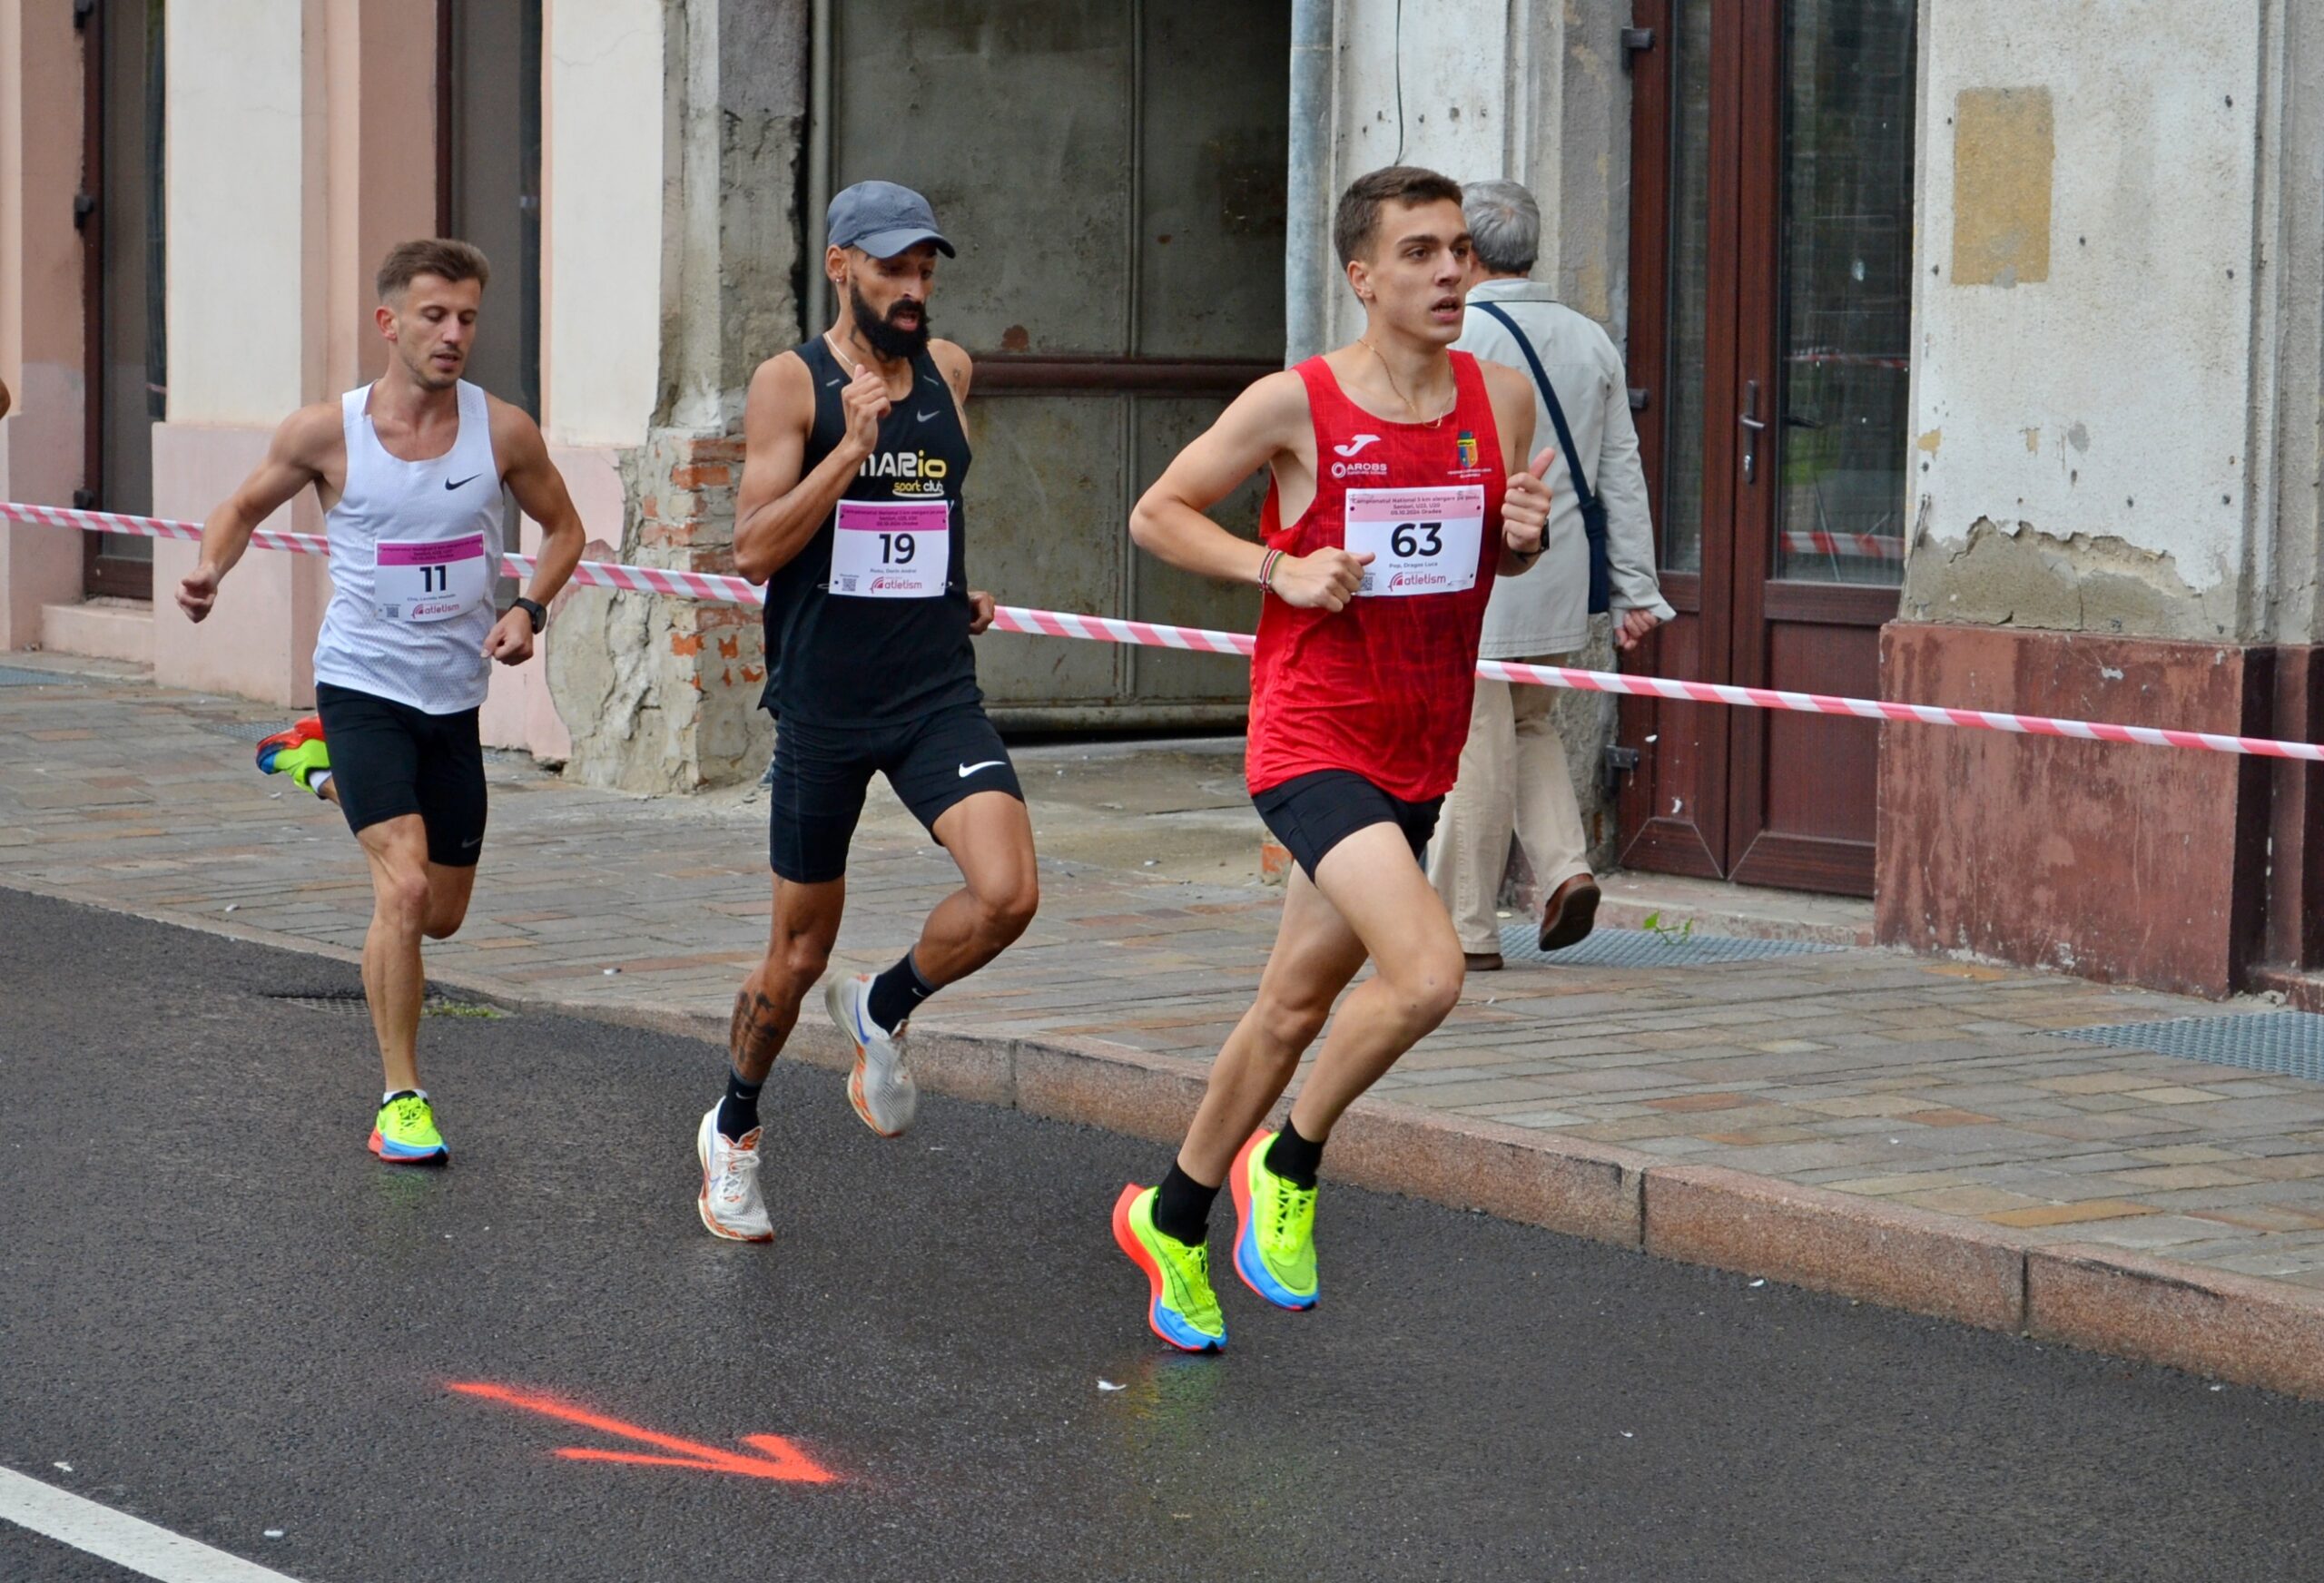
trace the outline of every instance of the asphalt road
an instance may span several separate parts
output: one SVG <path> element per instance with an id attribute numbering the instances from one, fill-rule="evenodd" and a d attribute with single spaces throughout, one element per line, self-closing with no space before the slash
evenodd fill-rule
<path id="1" fill-rule="evenodd" d="M 833 1073 L 780 1067 L 764 1101 L 778 1242 L 767 1248 L 714 1242 L 695 1219 L 692 1127 L 720 1083 L 720 1053 L 696 1043 L 536 1015 L 429 1018 L 422 1054 L 456 1162 L 442 1173 L 384 1168 L 361 1148 L 378 1074 L 359 1007 L 315 1010 L 278 998 L 353 991 L 350 968 L 0 891 L 0 1463 L 301 1579 L 1056 1578 L 2322 1578 L 2312 1486 L 2324 1459 L 2324 1408 L 1602 1248 L 1394 1197 L 1331 1188 L 1321 1213 L 1325 1303 L 1310 1315 L 1278 1314 L 1227 1280 L 1231 1351 L 1215 1361 L 1167 1356 L 1141 1323 L 1142 1283 L 1110 1244 L 1106 1214 L 1122 1180 L 1153 1180 L 1162 1152 L 1106 1134 L 933 1098 L 909 1139 L 883 1144 L 854 1119 Z M 0 1578 L 65 1583 L 133 1576 L 0 1521 Z M 524 1406 L 541 1399 L 708 1448 L 659 1446 Z M 720 1456 L 832 1476 L 814 1483 L 701 1466 Z M 559 1448 L 671 1459 L 684 1467 L 558 1457 Z"/>

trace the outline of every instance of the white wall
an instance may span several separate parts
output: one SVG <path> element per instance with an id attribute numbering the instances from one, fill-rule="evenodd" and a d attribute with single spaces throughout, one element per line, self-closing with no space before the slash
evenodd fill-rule
<path id="1" fill-rule="evenodd" d="M 1403 162 L 1427 166 L 1462 182 L 1512 178 L 1531 187 L 1543 211 L 1542 251 L 1534 277 L 1557 283 L 1561 298 L 1619 332 L 1626 310 L 1629 94 L 1617 38 L 1630 8 L 1617 0 L 1405 0 L 1400 38 L 1395 0 L 1342 0 L 1337 13 L 1330 199 L 1357 175 L 1396 162 L 1401 136 Z M 1334 259 L 1325 259 L 1334 340 L 1353 338 L 1362 322 Z"/>
<path id="2" fill-rule="evenodd" d="M 302 0 L 205 0 L 171 7 L 166 34 L 167 294 L 171 422 L 272 427 L 304 400 L 308 338 L 308 238 L 303 226 L 308 146 L 303 123 L 310 110 Z"/>
<path id="3" fill-rule="evenodd" d="M 543 369 L 545 430 L 562 445 L 628 447 L 643 444 L 658 399 L 662 296 L 665 92 L 664 9 L 661 0 L 548 0 L 544 8 L 544 92 Z"/>
<path id="4" fill-rule="evenodd" d="M 1540 27 L 1556 28 L 1553 13 L 1533 25 L 1530 0 L 1430 0 L 1426 6 L 1405 3 L 1400 32 L 1395 0 L 1343 0 L 1338 11 L 1330 202 L 1357 176 L 1400 161 L 1433 169 L 1458 181 L 1529 177 L 1522 159 L 1512 160 L 1508 132 L 1512 120 L 1510 56 L 1526 52 Z M 1332 343 L 1342 344 L 1362 330 L 1362 319 L 1334 255 L 1325 260 Z"/>
<path id="5" fill-rule="evenodd" d="M 2250 0 L 2119 0 L 2108 6 L 2024 5 L 2023 0 L 1945 0 L 1924 6 L 1915 318 L 1915 475 L 1925 536 L 1940 546 L 1965 540 L 1982 519 L 2015 536 L 2112 538 L 2104 561 L 2179 600 L 2232 584 L 2245 556 L 2260 17 Z M 2047 279 L 1968 285 L 1954 280 L 1955 228 L 1976 218 L 1955 212 L 1956 117 L 1964 91 L 2047 88 L 2055 138 Z M 1936 619 L 2010 620 L 1991 591 L 1945 592 L 1926 547 L 1915 551 L 1915 581 Z"/>

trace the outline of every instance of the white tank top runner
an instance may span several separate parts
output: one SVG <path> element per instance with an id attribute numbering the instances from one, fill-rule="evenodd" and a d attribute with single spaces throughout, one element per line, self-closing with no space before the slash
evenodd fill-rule
<path id="1" fill-rule="evenodd" d="M 344 491 L 326 519 L 333 593 L 319 635 L 314 665 L 317 681 L 390 700 L 435 714 L 457 713 L 482 704 L 491 668 L 480 651 L 497 618 L 493 597 L 502 550 L 502 487 L 490 435 L 487 398 L 479 386 L 458 384 L 458 431 L 452 447 L 443 457 L 410 463 L 390 455 L 379 440 L 369 412 L 370 387 L 359 388 L 341 398 L 347 467 Z"/>

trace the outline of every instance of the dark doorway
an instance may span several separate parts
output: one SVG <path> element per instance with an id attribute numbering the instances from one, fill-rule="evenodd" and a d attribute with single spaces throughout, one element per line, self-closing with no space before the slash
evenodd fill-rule
<path id="1" fill-rule="evenodd" d="M 977 359 L 970 417 L 977 456 L 970 516 L 976 575 L 1019 604 L 1246 631 L 1256 613 L 1248 590 L 1216 585 L 1131 554 L 1124 525 L 1135 498 L 1236 393 L 1282 363 L 1290 26 L 1288 0 L 1063 0 L 1043 5 L 984 7 L 900 0 L 819 0 L 818 143 L 810 213 L 809 331 L 827 326 L 833 307 L 821 284 L 822 217 L 832 189 L 877 176 L 925 192 L 960 256 L 941 265 L 931 323 Z M 979 654 L 980 683 L 1001 717 L 1017 725 L 1229 724 L 1241 720 L 1248 694 L 1245 666 L 1216 655 L 1029 638 Z M 1255 483 L 1219 506 L 1218 518 L 1255 534 L 1261 488 Z"/>
<path id="2" fill-rule="evenodd" d="M 85 64 L 84 181 L 76 212 L 84 247 L 84 487 L 75 497 L 84 507 L 145 516 L 153 511 L 153 425 L 166 417 L 162 185 L 163 0 L 98 0 L 81 15 Z M 84 535 L 84 592 L 91 596 L 151 598 L 153 540 L 132 535 Z"/>
<path id="3" fill-rule="evenodd" d="M 478 246 L 493 268 L 467 378 L 538 418 L 540 409 L 541 68 L 542 10 L 540 0 L 440 0 L 438 14 L 438 231 Z"/>
<path id="4" fill-rule="evenodd" d="M 1896 614 L 1906 534 L 1915 0 L 1654 0 L 1640 9 L 1657 42 L 1637 63 L 1632 379 L 1649 393 L 1640 424 L 1655 498 L 1664 587 L 1679 615 L 1644 664 L 1667 675 L 1806 692 L 1876 695 L 1878 627 Z M 1626 864 L 1813 890 L 1872 893 L 1878 727 L 1864 721 L 1679 703 L 1640 703 L 1624 707 L 1623 739 L 1645 752 L 1622 807 Z"/>

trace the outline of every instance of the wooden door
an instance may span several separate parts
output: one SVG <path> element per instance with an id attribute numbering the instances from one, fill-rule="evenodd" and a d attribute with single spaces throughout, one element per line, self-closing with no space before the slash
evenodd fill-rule
<path id="1" fill-rule="evenodd" d="M 1679 677 L 1865 696 L 1877 693 L 1877 628 L 1896 612 L 1907 481 L 1914 0 L 1655 0 L 1654 41 L 1637 56 L 1631 369 L 1667 595 L 1679 615 L 1635 667 Z M 1830 717 L 1653 703 L 1624 706 L 1621 740 L 1641 752 L 1621 806 L 1626 864 L 1785 887 L 1868 895 L 1872 890 L 1877 726 Z"/>

